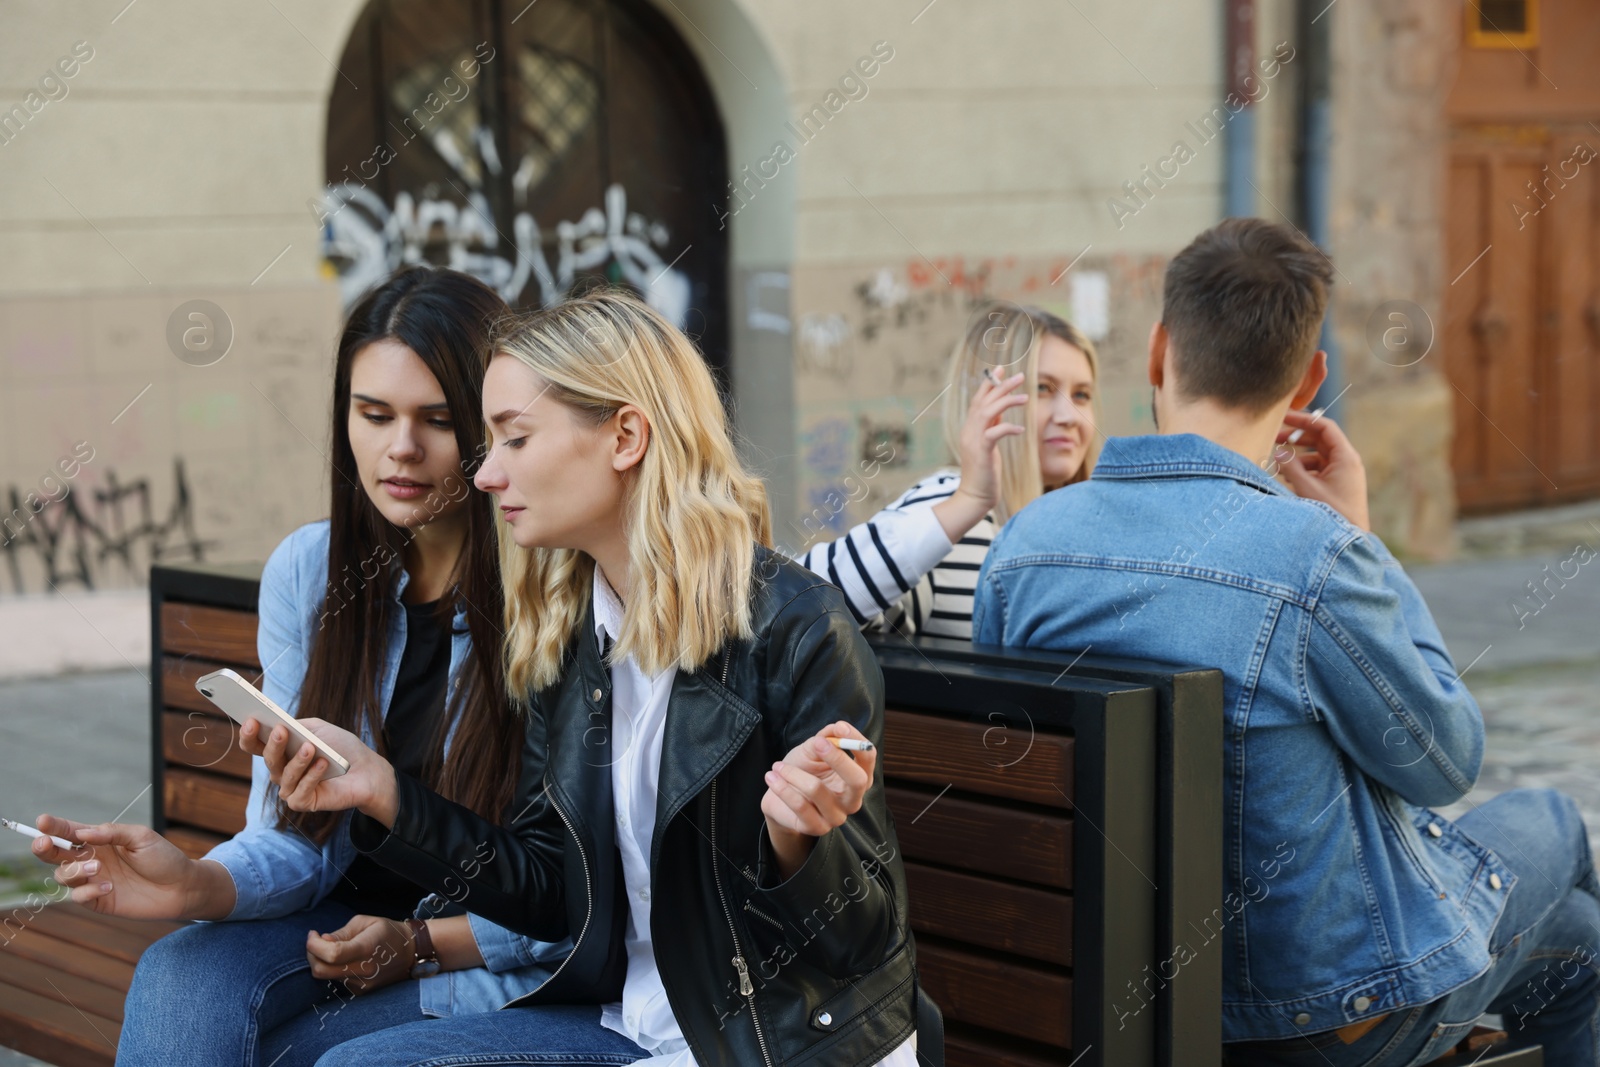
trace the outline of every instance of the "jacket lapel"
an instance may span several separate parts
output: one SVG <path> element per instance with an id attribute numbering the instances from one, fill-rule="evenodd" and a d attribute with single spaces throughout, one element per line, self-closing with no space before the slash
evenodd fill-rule
<path id="1" fill-rule="evenodd" d="M 651 869 L 655 869 L 665 828 L 676 813 L 711 782 L 739 750 L 761 721 L 760 713 L 713 677 L 721 668 L 723 653 L 711 657 L 698 671 L 691 673 L 680 671 L 674 679 L 666 716 L 651 853 Z"/>

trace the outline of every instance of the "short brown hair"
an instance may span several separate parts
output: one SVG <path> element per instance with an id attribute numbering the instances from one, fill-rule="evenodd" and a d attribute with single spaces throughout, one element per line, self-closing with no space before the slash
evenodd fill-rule
<path id="1" fill-rule="evenodd" d="M 1254 218 L 1228 218 L 1198 236 L 1169 263 L 1165 275 L 1163 322 L 1172 344 L 1180 394 L 1189 399 L 1213 399 L 1229 407 L 1260 411 L 1283 398 L 1299 381 L 1314 354 L 1333 273 L 1329 258 L 1293 228 Z"/>

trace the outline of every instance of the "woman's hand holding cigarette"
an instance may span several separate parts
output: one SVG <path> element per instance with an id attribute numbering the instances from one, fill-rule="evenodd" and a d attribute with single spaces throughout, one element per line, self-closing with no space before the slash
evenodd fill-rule
<path id="1" fill-rule="evenodd" d="M 852 753 L 840 749 L 832 739 L 868 741 L 853 725 L 842 721 L 826 725 L 819 733 L 796 746 L 765 775 L 768 788 L 761 805 L 782 878 L 786 879 L 801 869 L 816 839 L 844 823 L 849 816 L 860 810 L 865 793 L 873 781 L 878 753 L 874 747 Z"/>

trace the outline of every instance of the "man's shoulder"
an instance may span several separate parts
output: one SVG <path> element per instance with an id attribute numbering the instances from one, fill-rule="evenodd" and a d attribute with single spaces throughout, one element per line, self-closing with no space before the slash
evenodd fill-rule
<path id="1" fill-rule="evenodd" d="M 1232 480 L 1207 478 L 1172 482 L 1089 481 L 1052 492 L 1028 505 L 1005 525 L 990 551 L 992 564 L 1027 557 L 1080 556 L 1110 560 L 1168 560 L 1181 544 L 1186 558 L 1209 559 L 1214 566 L 1300 584 L 1312 582 L 1354 543 L 1363 540 L 1363 532 L 1328 505 Z M 1384 554 L 1381 542 L 1367 548 Z"/>

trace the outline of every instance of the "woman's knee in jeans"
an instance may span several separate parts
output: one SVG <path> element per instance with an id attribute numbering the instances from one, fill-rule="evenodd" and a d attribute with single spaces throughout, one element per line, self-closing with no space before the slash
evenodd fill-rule
<path id="1" fill-rule="evenodd" d="M 226 928 L 215 924 L 197 924 L 182 928 L 156 941 L 147 948 L 138 962 L 129 994 L 130 1001 L 143 996 L 158 997 L 166 1003 L 183 1003 L 187 1011 L 200 1014 L 213 1007 L 228 1014 L 247 1003 L 254 994 L 255 983 L 249 980 L 249 954 L 239 952 L 228 937 Z"/>

